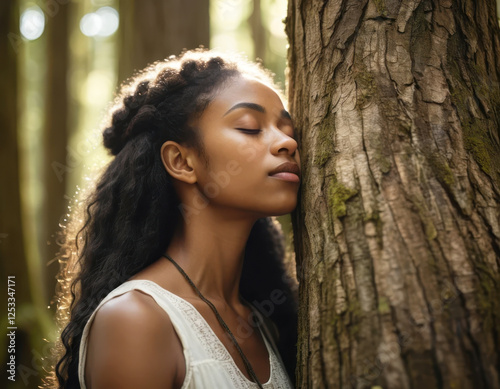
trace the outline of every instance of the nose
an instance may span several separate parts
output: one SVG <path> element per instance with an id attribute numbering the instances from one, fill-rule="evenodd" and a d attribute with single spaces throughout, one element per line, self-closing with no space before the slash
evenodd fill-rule
<path id="1" fill-rule="evenodd" d="M 277 128 L 275 128 L 275 136 L 273 142 L 271 146 L 271 153 L 278 154 L 283 151 L 287 152 L 287 153 L 293 157 L 297 151 L 298 145 L 296 140 Z"/>

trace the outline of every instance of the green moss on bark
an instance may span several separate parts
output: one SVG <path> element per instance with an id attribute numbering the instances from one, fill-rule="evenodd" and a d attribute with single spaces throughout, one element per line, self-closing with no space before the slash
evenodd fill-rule
<path id="1" fill-rule="evenodd" d="M 363 61 L 363 59 L 360 54 L 355 56 L 352 75 L 357 87 L 357 96 L 356 107 L 360 109 L 374 98 L 378 96 L 378 90 L 377 86 L 376 81 L 373 75 L 369 70 Z"/>
<path id="2" fill-rule="evenodd" d="M 353 76 L 357 86 L 357 98 L 356 107 L 360 109 L 374 98 L 377 94 L 377 89 L 375 80 L 373 75 L 369 72 L 364 64 L 357 63 L 358 67 L 354 73 Z"/>
<path id="3" fill-rule="evenodd" d="M 484 331 L 492 331 L 496 333 L 500 333 L 500 276 L 489 268 L 486 264 L 480 263 L 476 263 L 476 268 L 479 272 L 480 287 L 477 294 L 478 303 L 478 307 L 482 317 L 484 318 Z"/>
<path id="4" fill-rule="evenodd" d="M 457 108 L 458 114 L 461 119 L 461 125 L 463 132 L 464 146 L 466 150 L 470 152 L 474 159 L 485 173 L 491 176 L 492 172 L 492 155 L 495 151 L 488 135 L 488 124 L 484 121 L 473 117 L 469 111 L 467 105 L 467 99 L 472 99 L 472 91 L 468 89 L 460 87 L 453 90 L 451 94 L 452 101 Z"/>
<path id="5" fill-rule="evenodd" d="M 386 297 L 382 296 L 378 298 L 378 312 L 381 314 L 385 314 L 390 313 L 390 306 L 388 301 Z"/>
<path id="6" fill-rule="evenodd" d="M 411 198 L 412 203 L 417 209 L 420 219 L 424 226 L 425 235 L 429 241 L 435 239 L 437 236 L 437 230 L 433 222 L 430 217 L 429 213 L 425 207 L 425 203 L 423 199 L 413 195 Z"/>
<path id="7" fill-rule="evenodd" d="M 333 137 L 335 130 L 334 118 L 327 117 L 322 121 L 322 125 L 319 127 L 319 131 L 317 139 L 316 150 L 313 161 L 313 164 L 319 167 L 323 167 L 331 157 L 334 150 L 334 146 Z"/>
<path id="8" fill-rule="evenodd" d="M 347 329 L 351 337 L 355 338 L 359 332 L 360 328 L 361 308 L 358 299 L 350 299 L 347 312 L 348 314 L 348 321 L 346 324 Z"/>
<path id="9" fill-rule="evenodd" d="M 387 10 L 385 2 L 385 0 L 373 0 L 378 13 L 383 16 L 387 16 Z"/>
<path id="10" fill-rule="evenodd" d="M 377 163 L 377 165 L 380 169 L 381 172 L 385 174 L 389 172 L 391 170 L 392 164 L 390 159 L 385 155 L 384 154 L 383 150 L 376 150 L 374 156 Z"/>
<path id="11" fill-rule="evenodd" d="M 346 308 L 343 312 L 339 313 L 335 313 L 332 320 L 331 325 L 338 328 L 338 332 L 343 333 L 347 331 L 350 337 L 355 338 L 359 332 L 360 328 L 360 322 L 362 313 L 359 301 L 356 297 L 352 296 L 346 303 Z"/>
<path id="12" fill-rule="evenodd" d="M 496 83 L 488 83 L 489 77 L 485 69 L 476 64 L 468 64 L 469 68 L 464 64 L 461 65 L 459 61 L 450 61 L 449 69 L 451 76 L 451 99 L 457 110 L 463 133 L 464 146 L 484 172 L 500 183 L 500 151 L 493 139 L 498 138 L 498 133 L 500 114 L 500 85 Z M 459 49 L 459 44 L 455 41 L 449 45 L 449 54 L 452 58 L 453 53 Z M 465 83 L 464 78 L 470 79 L 470 84 Z M 461 73 L 467 72 L 467 78 Z M 483 101 L 487 106 L 483 106 Z"/>
<path id="13" fill-rule="evenodd" d="M 346 215 L 346 201 L 358 194 L 358 191 L 353 189 L 348 188 L 339 182 L 337 180 L 335 176 L 330 180 L 328 187 L 328 203 L 332 218 L 333 219 L 342 217 Z"/>
<path id="14" fill-rule="evenodd" d="M 455 183 L 455 178 L 451 169 L 447 163 L 443 158 L 436 154 L 432 154 L 428 159 L 429 162 L 432 167 L 433 172 L 436 173 L 438 179 L 443 185 L 451 190 Z"/>
<path id="15" fill-rule="evenodd" d="M 492 171 L 492 162 L 489 144 L 490 140 L 485 137 L 484 130 L 474 122 L 470 123 L 465 122 L 462 127 L 464 131 L 464 145 L 466 149 L 471 152 L 474 158 L 484 172 L 491 175 Z"/>
<path id="16" fill-rule="evenodd" d="M 375 211 L 373 212 L 364 214 L 363 221 L 367 222 L 369 221 L 373 221 L 377 223 L 380 221 L 380 215 L 379 211 Z"/>

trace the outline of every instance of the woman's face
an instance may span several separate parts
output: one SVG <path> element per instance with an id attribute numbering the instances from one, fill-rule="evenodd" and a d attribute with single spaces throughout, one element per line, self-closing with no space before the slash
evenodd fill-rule
<path id="1" fill-rule="evenodd" d="M 292 121 L 275 91 L 259 81 L 242 76 L 229 80 L 223 88 L 219 91 L 195 124 L 201 133 L 208 165 L 201 159 L 196 162 L 197 185 L 209 200 L 211 204 L 240 211 L 253 213 L 258 217 L 282 215 L 291 212 L 296 206 L 300 172 L 300 160 Z M 278 169 L 282 164 L 288 164 L 288 168 Z M 273 174 L 276 169 L 286 171 Z"/>

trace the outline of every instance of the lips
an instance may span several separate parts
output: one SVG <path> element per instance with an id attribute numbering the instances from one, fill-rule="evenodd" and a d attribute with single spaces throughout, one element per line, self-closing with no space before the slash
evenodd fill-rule
<path id="1" fill-rule="evenodd" d="M 271 176 L 280 173 L 292 173 L 300 177 L 300 169 L 296 163 L 289 162 L 285 162 L 277 167 L 268 174 Z"/>

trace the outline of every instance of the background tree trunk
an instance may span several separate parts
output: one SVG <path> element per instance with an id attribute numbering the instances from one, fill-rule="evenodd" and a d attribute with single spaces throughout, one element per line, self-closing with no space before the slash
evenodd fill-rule
<path id="1" fill-rule="evenodd" d="M 266 26 L 264 26 L 262 18 L 261 0 L 253 0 L 253 10 L 248 19 L 254 44 L 254 57 L 259 59 L 265 62 L 267 58 L 266 54 L 267 48 L 267 33 Z"/>
<path id="2" fill-rule="evenodd" d="M 0 165 L 2 181 L 0 208 L 0 247 L 2 270 L 2 283 L 6 292 L 8 275 L 15 275 L 23 286 L 18 289 L 17 294 L 18 302 L 29 301 L 30 292 L 28 275 L 23 242 L 21 207 L 20 198 L 20 171 L 18 155 L 19 155 L 17 133 L 18 96 L 17 91 L 17 68 L 19 49 L 21 42 L 18 25 L 19 13 L 17 1 L 10 0 L 2 2 L 0 8 L 1 52 L 5 54 L 0 71 L 0 91 L 2 95 L 2 104 L 0 104 L 0 121 L 2 125 L 0 147 Z"/>
<path id="3" fill-rule="evenodd" d="M 119 78 L 120 82 L 133 75 L 134 70 L 139 70 L 151 63 L 168 57 L 172 55 L 178 55 L 184 49 L 193 49 L 203 45 L 208 48 L 210 43 L 209 20 L 209 0 L 143 0 L 139 1 L 129 0 L 122 0 L 120 4 L 120 32 L 121 36 L 120 47 Z"/>
<path id="4" fill-rule="evenodd" d="M 0 374 L 0 379 L 4 387 L 15 388 L 22 388 L 26 387 L 19 370 L 20 365 L 31 366 L 32 355 L 30 351 L 36 345 L 31 343 L 30 332 L 40 334 L 32 314 L 30 314 L 31 292 L 29 275 L 24 247 L 20 186 L 20 171 L 17 127 L 18 129 L 18 61 L 22 43 L 22 39 L 19 33 L 19 5 L 17 1 L 11 0 L 5 0 L 0 3 L 0 51 L 2 55 L 2 64 L 0 68 L 0 91 L 1 95 L 0 114 L 1 129 L 0 134 L 0 174 L 2 181 L 0 196 L 0 253 L 1 269 L 0 273 L 3 296 L 3 309 L 1 322 L 3 334 L 0 342 L 3 368 Z M 16 382 L 8 381 L 7 362 L 11 358 L 7 347 L 10 340 L 6 335 L 10 330 L 6 327 L 15 327 L 15 344 Z M 15 288 L 15 318 L 13 323 L 8 321 L 7 306 L 8 286 Z M 14 285 L 8 285 L 8 276 L 13 276 Z"/>
<path id="5" fill-rule="evenodd" d="M 60 166 L 65 166 L 67 159 L 67 146 L 69 138 L 69 102 L 70 98 L 68 90 L 69 51 L 68 40 L 69 32 L 70 4 L 62 4 L 50 15 L 46 19 L 47 59 L 47 65 L 45 95 L 45 116 L 43 132 L 43 166 L 44 170 L 43 187 L 43 214 L 41 251 L 42 257 L 43 281 L 45 306 L 49 304 L 55 293 L 56 281 L 56 275 L 59 269 L 58 262 L 54 260 L 60 247 L 56 244 L 57 239 L 56 235 L 60 232 L 59 224 L 68 211 L 68 204 L 65 198 L 67 178 L 66 171 L 62 170 Z"/>
<path id="6" fill-rule="evenodd" d="M 500 38 L 495 1 L 452 0 L 290 0 L 287 21 L 289 41 L 289 99 L 298 130 L 304 176 L 300 204 L 293 216 L 301 298 L 299 323 L 298 386 L 304 388 L 499 388 L 500 351 L 500 146 Z"/>

